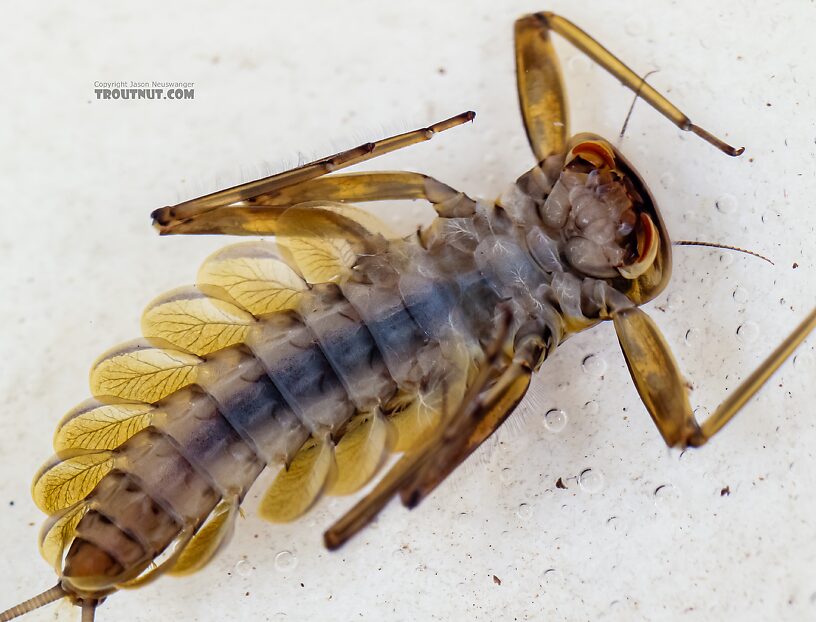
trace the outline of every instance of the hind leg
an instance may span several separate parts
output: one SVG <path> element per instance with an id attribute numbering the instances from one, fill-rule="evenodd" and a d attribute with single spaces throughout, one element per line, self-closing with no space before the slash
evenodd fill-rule
<path id="1" fill-rule="evenodd" d="M 241 225 L 253 219 L 252 203 L 262 197 L 292 196 L 291 187 L 315 180 L 335 171 L 417 143 L 429 140 L 437 133 L 475 119 L 475 112 L 466 112 L 427 127 L 362 145 L 275 175 L 236 186 L 174 205 L 155 210 L 151 215 L 161 234 L 186 233 L 228 233 L 238 235 L 257 235 L 257 231 L 247 232 L 251 227 Z M 366 192 L 370 195 L 378 187 L 388 186 L 387 180 L 381 177 L 364 183 L 363 178 L 357 178 L 356 183 L 346 183 L 346 187 L 361 193 Z M 278 207 L 273 198 L 273 205 L 268 209 L 255 209 L 255 219 L 272 221 L 282 208 Z M 327 187 L 338 196 L 343 196 L 342 182 L 328 182 Z M 416 186 L 423 180 L 403 179 L 401 185 Z M 437 182 L 443 189 L 448 187 Z M 410 194 L 406 189 L 401 192 Z"/>
<path id="2" fill-rule="evenodd" d="M 275 235 L 277 228 L 277 220 L 288 208 L 306 203 L 335 202 L 347 203 L 392 200 L 411 200 L 420 199 L 428 201 L 441 217 L 459 217 L 473 215 L 477 203 L 465 194 L 427 175 L 404 171 L 385 171 L 329 175 L 277 189 L 236 204 L 212 208 L 181 219 L 171 215 L 173 208 L 166 207 L 153 213 L 154 223 L 161 234 Z"/>

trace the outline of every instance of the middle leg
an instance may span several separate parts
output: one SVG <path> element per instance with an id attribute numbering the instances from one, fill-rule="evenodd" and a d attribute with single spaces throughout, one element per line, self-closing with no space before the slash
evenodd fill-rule
<path id="1" fill-rule="evenodd" d="M 517 356 L 508 365 L 503 358 L 510 318 L 507 314 L 503 319 L 496 338 L 486 353 L 479 372 L 452 413 L 448 414 L 433 435 L 421 446 L 403 456 L 385 475 L 375 488 L 325 532 L 324 540 L 330 551 L 338 548 L 369 523 L 390 500 L 398 492 L 405 506 L 411 508 L 417 505 L 429 494 L 499 427 L 522 399 L 530 383 L 532 370 L 525 358 L 528 353 L 525 347 L 521 357 Z M 529 343 L 529 347 L 536 348 L 537 344 Z"/>

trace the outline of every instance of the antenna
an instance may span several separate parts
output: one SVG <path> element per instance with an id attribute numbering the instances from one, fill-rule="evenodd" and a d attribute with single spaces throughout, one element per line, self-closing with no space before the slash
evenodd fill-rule
<path id="1" fill-rule="evenodd" d="M 763 255 L 755 252 L 732 246 L 708 242 L 679 240 L 681 241 L 674 241 L 672 245 L 681 246 L 696 246 L 716 248 L 735 251 L 754 256 L 763 260 L 773 265 L 775 265 L 773 261 Z"/>

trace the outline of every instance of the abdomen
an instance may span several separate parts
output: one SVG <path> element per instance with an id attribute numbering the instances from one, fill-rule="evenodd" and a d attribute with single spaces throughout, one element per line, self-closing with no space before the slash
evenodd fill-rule
<path id="1" fill-rule="evenodd" d="M 393 262 L 386 251 L 362 269 L 333 283 L 306 283 L 264 243 L 249 243 L 223 249 L 202 266 L 198 287 L 175 291 L 150 304 L 142 324 L 147 340 L 124 345 L 102 356 L 91 371 L 91 387 L 97 399 L 68 414 L 56 436 L 58 452 L 82 451 L 81 455 L 58 460 L 35 480 L 35 500 L 53 517 L 44 531 L 43 554 L 58 566 L 64 561 L 62 577 L 73 589 L 101 595 L 140 575 L 159 555 L 190 543 L 179 538 L 198 529 L 221 503 L 240 502 L 265 466 L 281 470 L 277 478 L 308 477 L 302 487 L 273 484 L 268 495 L 309 495 L 292 501 L 296 512 L 277 511 L 280 499 L 271 499 L 268 519 L 289 520 L 341 480 L 340 492 L 347 493 L 373 475 L 387 451 L 408 449 L 438 422 L 446 392 L 463 392 L 470 362 L 479 352 L 478 338 L 467 334 L 474 324 L 460 314 L 461 290 L 455 282 L 411 269 L 403 255 Z M 341 452 L 343 438 L 359 426 L 377 424 L 392 428 L 375 446 Z M 322 473 L 303 456 L 317 447 L 330 447 L 332 464 Z M 81 434 L 104 419 L 110 423 L 110 434 Z M 284 469 L 293 462 L 310 464 L 311 472 Z M 346 473 L 356 468 L 369 469 L 363 478 Z"/>

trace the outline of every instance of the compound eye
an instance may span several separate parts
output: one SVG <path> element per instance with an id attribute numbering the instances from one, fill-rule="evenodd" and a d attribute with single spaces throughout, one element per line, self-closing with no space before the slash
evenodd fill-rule
<path id="1" fill-rule="evenodd" d="M 637 243 L 637 256 L 632 263 L 617 268 L 620 274 L 624 277 L 631 280 L 636 279 L 646 272 L 652 265 L 656 259 L 660 241 L 658 232 L 651 218 L 645 213 L 640 213 L 639 226 L 636 227 Z"/>
<path id="2" fill-rule="evenodd" d="M 586 140 L 574 146 L 570 151 L 566 159 L 567 164 L 579 156 L 584 160 L 588 162 L 598 169 L 605 167 L 612 169 L 616 168 L 615 156 L 611 147 L 604 142 L 593 140 Z"/>

